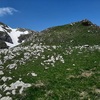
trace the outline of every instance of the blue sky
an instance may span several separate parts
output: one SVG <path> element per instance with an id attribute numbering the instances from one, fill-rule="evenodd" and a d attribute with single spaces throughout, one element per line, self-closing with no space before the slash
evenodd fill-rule
<path id="1" fill-rule="evenodd" d="M 0 21 L 8 25 L 13 28 L 22 27 L 22 28 L 26 28 L 38 31 L 40 31 L 49 27 L 66 24 L 73 22 L 79 21 L 86 18 L 87 19 L 88 19 L 94 23 L 98 25 L 100 25 L 100 0 L 0 0 Z"/>

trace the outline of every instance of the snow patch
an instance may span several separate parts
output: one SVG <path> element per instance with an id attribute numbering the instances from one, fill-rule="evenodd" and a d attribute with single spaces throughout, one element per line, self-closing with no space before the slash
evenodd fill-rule
<path id="1" fill-rule="evenodd" d="M 28 31 L 23 32 L 19 31 L 16 30 L 18 29 L 10 29 L 13 30 L 9 33 L 8 33 L 12 40 L 13 44 L 12 44 L 5 42 L 9 45 L 8 46 L 12 47 L 16 46 L 20 44 L 18 41 L 18 37 L 23 34 L 28 34 Z"/>

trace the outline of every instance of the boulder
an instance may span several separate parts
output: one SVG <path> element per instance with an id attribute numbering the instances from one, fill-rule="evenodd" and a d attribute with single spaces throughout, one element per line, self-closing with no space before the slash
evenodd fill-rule
<path id="1" fill-rule="evenodd" d="M 86 19 L 81 21 L 82 25 L 87 26 L 91 26 L 92 24 L 93 23 L 88 20 Z"/>

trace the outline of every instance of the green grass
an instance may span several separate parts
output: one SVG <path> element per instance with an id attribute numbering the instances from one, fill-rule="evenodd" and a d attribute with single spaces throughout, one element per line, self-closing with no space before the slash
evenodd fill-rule
<path id="1" fill-rule="evenodd" d="M 41 80 L 44 84 L 44 86 L 42 87 L 34 87 L 27 90 L 25 91 L 28 92 L 27 99 L 28 100 L 28 98 L 38 99 L 39 98 L 46 100 L 46 99 L 51 100 L 80 100 L 80 96 L 79 94 L 84 91 L 88 93 L 88 96 L 84 98 L 86 98 L 86 100 L 89 98 L 92 100 L 99 100 L 100 95 L 95 93 L 93 93 L 93 88 L 99 88 L 100 90 L 100 80 L 97 79 L 100 79 L 99 73 L 97 73 L 100 69 L 100 65 L 98 64 L 99 60 L 98 58 L 99 58 L 100 56 L 96 57 L 98 56 L 95 54 L 88 54 L 87 60 L 86 58 L 85 60 L 83 55 L 79 55 L 78 57 L 75 55 L 77 54 L 73 54 L 72 53 L 71 58 L 70 60 L 67 60 L 65 64 L 58 64 L 54 67 L 56 68 L 51 68 L 46 71 L 45 70 L 41 68 L 41 66 L 36 69 L 35 70 L 36 66 L 33 70 L 38 74 L 38 76 L 36 80 Z M 82 72 L 89 71 L 91 71 L 92 69 L 93 75 L 89 77 L 85 77 L 81 76 Z M 46 97 L 46 93 L 49 91 L 52 91 L 52 93 Z M 67 67 L 68 68 L 72 69 L 69 71 L 67 71 Z M 97 61 L 97 64 L 92 63 L 95 61 Z M 75 77 L 71 77 L 69 78 L 70 75 L 72 75 Z M 75 61 L 71 61 L 72 58 Z M 72 66 L 74 62 L 75 66 Z M 66 59 L 68 59 L 67 56 Z M 73 56 L 75 57 L 72 57 Z"/>
<path id="2" fill-rule="evenodd" d="M 47 44 L 54 44 L 52 43 L 57 44 L 61 43 L 64 44 L 64 42 L 68 44 L 69 45 L 75 46 L 76 45 L 83 45 L 87 44 L 91 45 L 96 44 L 100 44 L 100 40 L 99 42 L 100 36 L 100 28 L 94 25 L 94 24 L 91 26 L 92 25 L 88 26 L 84 26 L 80 23 L 82 22 L 76 22 L 76 23 L 72 25 L 68 24 L 66 25 L 60 26 L 49 28 L 47 29 L 49 30 L 46 30 L 42 31 L 46 34 L 43 34 L 43 41 L 46 41 Z M 70 40 L 73 40 L 72 44 L 71 42 L 70 44 Z M 89 31 L 91 32 L 88 32 Z"/>

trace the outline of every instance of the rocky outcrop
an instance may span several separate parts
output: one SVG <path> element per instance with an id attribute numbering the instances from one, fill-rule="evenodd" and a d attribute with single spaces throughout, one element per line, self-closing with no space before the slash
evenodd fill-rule
<path id="1" fill-rule="evenodd" d="M 5 41 L 11 43 L 13 43 L 11 37 L 7 34 L 9 33 L 5 32 L 0 31 L 0 40 Z"/>
<path id="2" fill-rule="evenodd" d="M 8 47 L 10 46 L 6 46 L 8 45 L 3 41 L 0 40 L 0 49 L 10 48 Z"/>
<path id="3" fill-rule="evenodd" d="M 82 25 L 86 26 L 90 26 L 93 25 L 92 22 L 88 21 L 90 20 L 85 19 L 81 21 Z"/>

